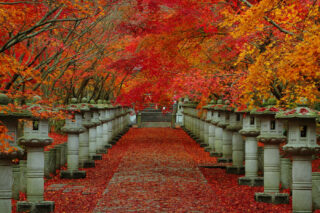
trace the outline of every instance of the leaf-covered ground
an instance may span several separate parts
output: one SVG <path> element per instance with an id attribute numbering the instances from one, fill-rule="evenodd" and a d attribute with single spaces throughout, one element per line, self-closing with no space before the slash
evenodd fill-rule
<path id="1" fill-rule="evenodd" d="M 61 180 L 58 175 L 45 182 L 45 199 L 55 201 L 56 212 L 78 213 L 91 212 L 210 212 L 291 212 L 291 204 L 283 205 L 276 205 L 254 202 L 254 192 L 263 191 L 263 187 L 256 187 L 238 186 L 237 181 L 239 176 L 227 174 L 221 169 L 212 169 L 200 168 L 199 165 L 216 163 L 216 159 L 211 157 L 181 129 L 159 128 L 145 128 L 143 129 L 132 129 L 125 135 L 103 156 L 103 160 L 96 162 L 96 168 L 86 169 L 88 178 L 77 180 Z"/>

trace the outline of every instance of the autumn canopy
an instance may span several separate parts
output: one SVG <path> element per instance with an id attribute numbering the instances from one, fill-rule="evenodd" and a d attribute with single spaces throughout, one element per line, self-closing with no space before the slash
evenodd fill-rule
<path id="1" fill-rule="evenodd" d="M 38 95 L 42 97 L 42 103 L 50 106 L 68 103 L 71 97 L 110 100 L 115 103 L 132 106 L 139 110 L 147 101 L 163 105 L 169 105 L 180 98 L 187 96 L 203 105 L 213 98 L 230 99 L 232 104 L 256 106 L 271 97 L 277 99 L 278 104 L 289 107 L 303 100 L 314 106 L 319 101 L 320 73 L 320 1 L 314 0 L 128 0 L 31 0 L 27 1 L 3 0 L 0 4 L 0 90 L 13 98 L 17 98 L 17 105 L 24 105 L 31 97 Z"/>

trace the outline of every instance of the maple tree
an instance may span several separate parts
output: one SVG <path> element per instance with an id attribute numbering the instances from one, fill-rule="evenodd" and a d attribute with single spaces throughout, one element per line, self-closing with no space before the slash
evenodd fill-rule
<path id="1" fill-rule="evenodd" d="M 271 97 L 277 98 L 279 105 L 290 106 L 306 99 L 312 105 L 319 101 L 319 0 L 298 1 L 244 0 L 162 0 L 158 1 L 150 0 L 127 1 L 123 0 L 65 1 L 23 1 L 7 0 L 0 3 L 0 60 L 0 90 L 15 98 L 22 104 L 35 95 L 40 95 L 43 99 L 42 103 L 50 106 L 69 103 L 70 97 L 95 99 L 109 99 L 115 103 L 133 106 L 137 109 L 143 108 L 147 102 L 168 106 L 181 97 L 187 96 L 203 105 L 213 98 L 229 99 L 234 104 L 256 106 Z"/>

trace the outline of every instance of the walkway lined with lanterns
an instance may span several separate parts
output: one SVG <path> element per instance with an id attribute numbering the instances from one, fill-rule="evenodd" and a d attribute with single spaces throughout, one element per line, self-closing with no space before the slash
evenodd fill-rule
<path id="1" fill-rule="evenodd" d="M 122 212 L 133 211 L 168 212 L 173 211 L 192 212 L 247 212 L 248 210 L 256 212 L 282 212 L 299 211 L 310 212 L 311 208 L 319 209 L 320 199 L 319 192 L 320 177 L 319 168 L 318 152 L 320 148 L 317 144 L 316 124 L 317 112 L 305 106 L 300 106 L 294 109 L 282 111 L 274 106 L 271 99 L 265 106 L 254 110 L 232 108 L 229 103 L 221 100 L 213 102 L 199 110 L 196 104 L 191 102 L 179 103 L 176 121 L 173 113 L 171 124 L 177 124 L 178 129 L 170 128 L 130 128 L 129 108 L 115 105 L 101 100 L 95 101 L 84 98 L 80 102 L 74 98 L 64 110 L 68 115 L 62 129 L 66 139 L 62 144 L 49 137 L 49 122 L 50 116 L 47 109 L 36 103 L 13 113 L 5 107 L 11 101 L 5 94 L 0 97 L 2 107 L 1 120 L 16 137 L 6 139 L 15 149 L 2 152 L 1 156 L 0 212 L 50 212 Z M 32 109 L 46 114 L 40 119 L 31 115 Z M 25 118 L 23 132 L 19 132 L 19 118 Z"/>
<path id="2" fill-rule="evenodd" d="M 87 177 L 83 179 L 60 179 L 59 174 L 47 180 L 45 187 L 45 198 L 55 202 L 55 212 L 96 212 L 189 212 L 246 212 L 250 210 L 256 212 L 272 212 L 276 211 L 291 212 L 289 204 L 276 205 L 261 203 L 257 203 L 254 199 L 254 193 L 263 191 L 263 187 L 238 186 L 237 180 L 241 175 L 227 174 L 225 170 L 220 168 L 210 168 L 217 164 L 217 157 L 212 157 L 180 128 L 176 129 L 168 128 L 131 128 L 107 153 L 102 155 L 102 160 L 96 160 L 95 168 L 85 168 Z"/>

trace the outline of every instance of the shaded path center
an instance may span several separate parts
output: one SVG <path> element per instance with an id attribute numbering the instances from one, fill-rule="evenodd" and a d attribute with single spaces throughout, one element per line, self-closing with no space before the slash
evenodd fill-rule
<path id="1" fill-rule="evenodd" d="M 186 151 L 182 142 L 185 138 L 176 134 L 178 130 L 167 128 L 147 128 L 143 129 L 134 129 L 135 139 L 128 144 L 128 151 L 121 161 L 117 171 L 112 178 L 105 190 L 103 197 L 99 200 L 94 212 L 137 212 L 141 211 L 160 212 L 184 211 L 191 212 L 207 212 L 213 209 L 214 192 L 198 168 L 196 163 Z"/>

